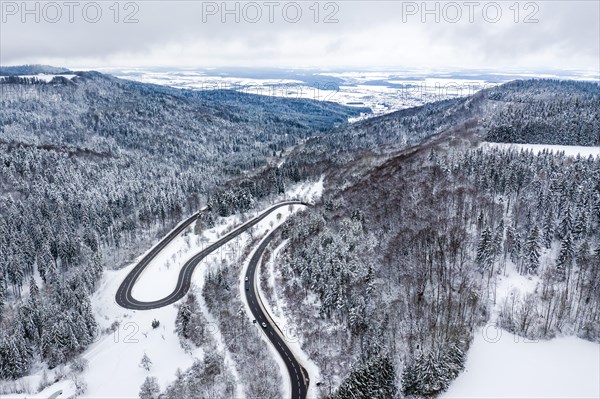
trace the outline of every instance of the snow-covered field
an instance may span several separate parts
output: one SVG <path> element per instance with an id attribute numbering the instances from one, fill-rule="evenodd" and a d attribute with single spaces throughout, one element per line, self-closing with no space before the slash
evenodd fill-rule
<path id="1" fill-rule="evenodd" d="M 474 333 L 474 339 L 468 352 L 464 371 L 451 384 L 447 392 L 441 395 L 441 399 L 471 399 L 500 398 L 504 399 L 537 398 L 542 399 L 565 398 L 600 398 L 600 345 L 574 337 L 558 337 L 549 341 L 533 341 L 513 334 L 499 328 L 496 323 L 500 309 L 505 300 L 515 296 L 522 296 L 535 291 L 539 280 L 538 276 L 525 277 L 519 274 L 512 263 L 508 260 L 506 268 L 495 289 L 495 303 L 492 307 L 490 322 Z"/>
<path id="2" fill-rule="evenodd" d="M 185 89 L 204 90 L 226 89 L 241 91 L 246 93 L 288 98 L 300 98 L 334 102 L 344 105 L 366 107 L 371 108 L 374 113 L 356 118 L 352 118 L 349 122 L 424 104 L 428 102 L 472 94 L 478 90 L 498 84 L 477 77 L 427 76 L 421 71 L 345 72 L 318 73 L 314 75 L 319 77 L 319 84 L 307 84 L 303 73 L 297 74 L 290 72 L 287 78 L 258 78 L 238 77 L 209 70 L 196 71 L 186 71 L 110 70 L 109 72 L 121 78 Z M 507 78 L 502 81 L 511 80 Z"/>
<path id="3" fill-rule="evenodd" d="M 596 157 L 600 157 L 600 146 L 573 146 L 557 145 L 535 144 L 523 144 L 501 143 L 484 142 L 480 145 L 485 148 L 493 148 L 521 150 L 525 150 L 532 151 L 539 154 L 543 151 L 546 151 L 554 153 L 564 152 L 565 156 L 571 156 L 575 157 L 579 155 L 586 158 L 590 156 Z"/>
<path id="4" fill-rule="evenodd" d="M 177 311 L 176 304 L 150 311 L 138 311 L 121 308 L 115 303 L 114 296 L 118 287 L 136 263 L 135 262 L 119 270 L 106 270 L 92 299 L 92 304 L 101 332 L 96 341 L 81 356 L 88 361 L 88 368 L 77 376 L 67 372 L 61 378 L 59 370 L 48 371 L 41 366 L 31 375 L 17 381 L 15 386 L 27 386 L 29 392 L 35 392 L 45 371 L 49 380 L 54 380 L 57 375 L 60 380 L 35 394 L 3 395 L 0 398 L 45 398 L 60 390 L 64 391 L 58 398 L 70 397 L 77 391 L 73 379 L 86 388 L 81 397 L 98 398 L 133 398 L 138 397 L 140 387 L 147 376 L 157 377 L 162 390 L 175 380 L 177 370 L 184 370 L 192 366 L 194 360 L 204 358 L 203 348 L 194 348 L 187 352 L 181 347 L 179 339 L 174 330 Z M 133 294 L 137 299 L 150 300 L 160 298 L 172 291 L 179 271 L 187 259 L 224 234 L 243 222 L 239 214 L 220 220 L 215 228 L 203 231 L 200 235 L 194 234 L 194 224 L 187 229 L 169 245 L 150 264 L 136 284 Z M 298 205 L 281 208 L 264 219 L 253 228 L 206 258 L 197 268 L 192 280 L 192 287 L 199 292 L 204 284 L 205 271 L 223 262 L 240 261 L 241 249 L 249 242 L 251 234 L 257 237 L 281 223 L 292 213 L 302 207 Z M 226 350 L 217 324 L 200 299 L 200 305 L 206 319 L 211 324 L 212 338 L 218 351 L 224 351 L 225 365 L 237 381 L 235 397 L 244 397 L 243 383 L 239 380 L 233 361 Z M 323 184 L 321 180 L 313 183 L 305 183 L 292 187 L 277 199 L 273 199 L 273 203 L 285 199 L 299 199 L 310 203 L 321 195 Z M 247 220 L 268 208 L 266 203 L 242 217 Z M 152 362 L 149 372 L 139 366 L 144 353 Z M 156 318 L 160 323 L 159 327 L 153 330 L 151 323 Z"/>
<path id="5" fill-rule="evenodd" d="M 447 392 L 441 395 L 441 399 L 530 398 L 548 399 L 559 398 L 600 398 L 600 345 L 573 337 L 562 337 L 547 341 L 531 342 L 490 325 L 477 332 L 468 354 L 465 370 L 450 386 Z"/>
<path id="6" fill-rule="evenodd" d="M 249 93 L 269 95 L 270 92 L 274 94 L 278 93 L 269 88 L 288 85 L 297 85 L 302 83 L 301 81 L 292 79 L 247 78 L 246 77 L 214 76 L 209 73 L 193 71 L 167 72 L 161 72 L 145 71 L 141 73 L 134 70 L 120 71 L 121 77 L 146 83 L 173 86 L 171 87 L 204 90 L 227 89 L 246 89 Z"/>
<path id="7" fill-rule="evenodd" d="M 17 77 L 24 78 L 34 78 L 40 80 L 40 81 L 49 82 L 56 77 L 62 77 L 70 80 L 74 78 L 76 75 L 72 74 L 61 74 L 57 75 L 53 74 L 38 74 L 36 75 L 20 75 Z"/>

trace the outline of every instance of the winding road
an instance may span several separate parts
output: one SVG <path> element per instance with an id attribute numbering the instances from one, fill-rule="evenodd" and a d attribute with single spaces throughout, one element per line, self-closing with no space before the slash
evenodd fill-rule
<path id="1" fill-rule="evenodd" d="M 256 284 L 257 276 L 256 269 L 265 250 L 268 245 L 273 238 L 276 229 L 265 237 L 255 251 L 249 263 L 246 275 L 250 283 L 245 291 L 247 302 L 259 326 L 284 361 L 290 377 L 292 399 L 302 399 L 306 398 L 309 382 L 309 378 L 307 372 L 296 359 L 293 354 L 287 346 L 285 340 L 285 335 L 273 321 L 264 307 L 256 288 Z M 265 328 L 261 323 L 265 323 Z"/>
<path id="2" fill-rule="evenodd" d="M 207 256 L 261 221 L 274 211 L 282 207 L 292 205 L 309 205 L 300 201 L 292 200 L 279 203 L 269 208 L 256 217 L 241 225 L 195 255 L 185 263 L 180 271 L 175 289 L 167 296 L 158 300 L 145 302 L 133 298 L 132 290 L 137 280 L 151 261 L 174 239 L 178 236 L 199 217 L 200 212 L 195 214 L 184 221 L 165 237 L 146 254 L 124 279 L 117 291 L 115 298 L 117 304 L 124 308 L 136 310 L 149 310 L 163 307 L 174 303 L 184 297 L 189 290 L 193 273 L 197 265 Z M 258 324 L 283 360 L 287 368 L 290 378 L 292 399 L 306 399 L 309 382 L 308 373 L 300 364 L 287 346 L 283 334 L 268 314 L 263 305 L 256 288 L 256 268 L 267 246 L 275 235 L 273 230 L 263 239 L 251 258 L 247 270 L 248 282 L 244 284 L 247 302 Z"/>
<path id="3" fill-rule="evenodd" d="M 137 280 L 148 265 L 161 250 L 165 248 L 168 244 L 198 218 L 199 213 L 192 216 L 182 223 L 155 246 L 133 269 L 126 277 L 119 287 L 115 297 L 117 304 L 124 308 L 136 310 L 149 310 L 163 307 L 171 304 L 184 297 L 190 288 L 192 275 L 197 265 L 207 256 L 222 246 L 258 223 L 274 211 L 284 206 L 302 204 L 307 205 L 302 202 L 293 200 L 279 203 L 267 209 L 263 213 L 238 227 L 188 260 L 183 266 L 179 274 L 177 284 L 172 293 L 161 299 L 147 302 L 136 300 L 132 295 L 132 290 Z"/>

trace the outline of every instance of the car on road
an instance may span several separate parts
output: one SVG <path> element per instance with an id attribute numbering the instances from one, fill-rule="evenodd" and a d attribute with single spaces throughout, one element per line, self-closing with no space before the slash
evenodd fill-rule
<path id="1" fill-rule="evenodd" d="M 249 284 L 247 281 L 245 285 L 245 290 L 248 291 L 249 291 Z"/>
<path id="2" fill-rule="evenodd" d="M 268 325 L 264 322 L 261 323 L 261 324 L 263 328 L 266 328 L 267 326 Z"/>
<path id="3" fill-rule="evenodd" d="M 245 281 L 249 281 L 249 277 L 247 275 L 245 278 Z"/>

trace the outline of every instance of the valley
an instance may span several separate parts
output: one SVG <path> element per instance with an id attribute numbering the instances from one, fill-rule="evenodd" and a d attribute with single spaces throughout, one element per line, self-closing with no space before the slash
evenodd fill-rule
<path id="1" fill-rule="evenodd" d="M 1 205 L 2 297 L 0 348 L 3 397 L 46 397 L 61 390 L 63 396 L 152 398 L 243 397 L 341 398 L 356 397 L 493 397 L 497 390 L 491 382 L 477 385 L 471 376 L 481 369 L 482 356 L 500 357 L 489 342 L 490 325 L 504 336 L 497 345 L 515 356 L 532 357 L 537 349 L 517 349 L 514 345 L 539 345 L 540 353 L 580 348 L 581 365 L 597 361 L 599 313 L 600 137 L 600 92 L 596 83 L 558 80 L 516 80 L 474 93 L 365 117 L 366 109 L 310 100 L 262 96 L 228 90 L 198 92 L 129 81 L 98 73 L 69 71 L 70 79 L 5 79 L 2 101 L 2 201 Z M 598 393 L 588 373 L 579 396 L 592 397 Z M 530 393 L 546 383 L 542 372 Z M 516 398 L 523 389 L 502 394 Z M 512 368 L 510 358 L 497 363 Z"/>

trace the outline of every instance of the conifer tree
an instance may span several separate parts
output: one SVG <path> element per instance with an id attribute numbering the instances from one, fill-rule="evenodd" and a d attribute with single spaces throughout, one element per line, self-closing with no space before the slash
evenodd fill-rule
<path id="1" fill-rule="evenodd" d="M 560 250 L 558 257 L 556 261 L 556 274 L 559 279 L 562 280 L 566 278 L 571 266 L 571 264 L 574 258 L 574 248 L 573 239 L 570 232 L 565 235 L 561 241 L 561 245 Z"/>
<path id="2" fill-rule="evenodd" d="M 540 254 L 539 231 L 538 226 L 534 224 L 530 232 L 526 242 L 525 249 L 527 257 L 526 263 L 527 273 L 532 274 L 536 274 L 540 264 L 539 260 Z"/>
<path id="3" fill-rule="evenodd" d="M 139 395 L 140 399 L 158 399 L 160 394 L 160 387 L 156 378 L 154 377 L 146 377 L 143 384 L 141 385 Z"/>
<path id="4" fill-rule="evenodd" d="M 144 353 L 140 362 L 140 367 L 141 367 L 147 371 L 149 371 L 151 367 L 152 363 L 152 362 L 145 352 Z"/>
<path id="5" fill-rule="evenodd" d="M 491 232 L 488 226 L 482 232 L 478 245 L 476 255 L 476 260 L 480 273 L 483 274 L 491 268 L 493 261 L 494 256 L 493 247 L 493 241 Z"/>

